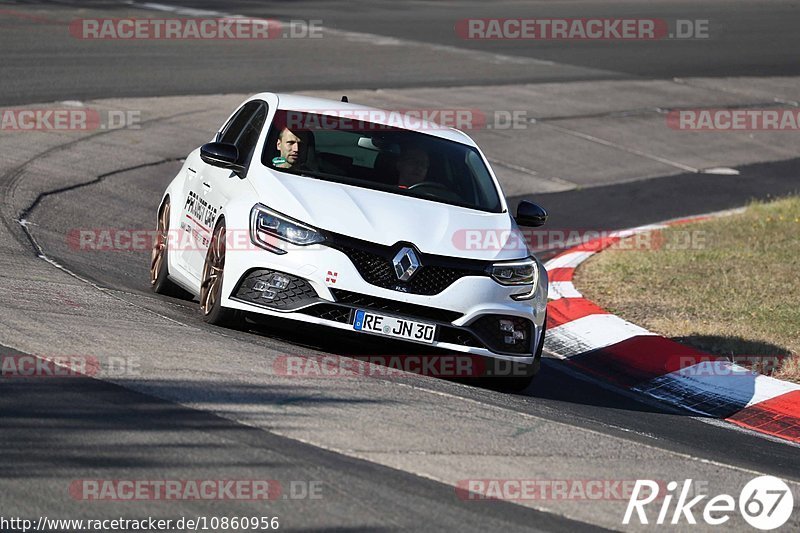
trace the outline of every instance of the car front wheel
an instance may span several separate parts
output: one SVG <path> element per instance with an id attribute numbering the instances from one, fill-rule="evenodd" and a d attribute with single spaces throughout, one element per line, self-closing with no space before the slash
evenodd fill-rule
<path id="1" fill-rule="evenodd" d="M 226 248 L 226 230 L 224 221 L 220 221 L 215 229 L 205 258 L 200 289 L 200 303 L 204 321 L 214 325 L 230 327 L 239 325 L 241 321 L 240 313 L 236 310 L 226 308 L 221 306 L 223 276 L 224 272 Z"/>

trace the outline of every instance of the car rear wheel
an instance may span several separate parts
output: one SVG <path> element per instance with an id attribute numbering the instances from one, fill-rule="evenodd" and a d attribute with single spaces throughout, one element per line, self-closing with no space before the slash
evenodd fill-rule
<path id="1" fill-rule="evenodd" d="M 211 324 L 230 327 L 239 325 L 242 321 L 241 314 L 236 310 L 226 308 L 221 306 L 222 292 L 222 286 L 224 271 L 226 248 L 226 230 L 224 221 L 220 221 L 215 229 L 205 258 L 200 289 L 200 303 L 204 321 Z"/>
<path id="2" fill-rule="evenodd" d="M 159 212 L 157 224 L 156 235 L 151 254 L 150 276 L 151 288 L 155 293 L 169 296 L 180 297 L 186 293 L 168 278 L 168 243 L 170 212 L 170 202 L 168 197 L 164 202 Z"/>

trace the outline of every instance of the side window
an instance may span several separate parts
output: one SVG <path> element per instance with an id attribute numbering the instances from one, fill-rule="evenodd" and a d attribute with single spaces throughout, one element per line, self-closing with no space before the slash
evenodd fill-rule
<path id="1" fill-rule="evenodd" d="M 258 101 L 253 101 L 243 105 L 240 109 L 228 123 L 223 130 L 218 142 L 230 144 L 235 144 L 243 130 L 257 109 L 262 103 Z"/>
<path id="2" fill-rule="evenodd" d="M 496 211 L 499 207 L 500 203 L 494 183 L 490 175 L 479 154 L 471 148 L 466 153 L 465 163 L 472 177 L 475 187 L 477 195 L 480 199 L 481 204 L 489 206 L 491 210 Z"/>
<path id="3" fill-rule="evenodd" d="M 239 159 L 242 164 L 248 167 L 254 151 L 260 134 L 264 126 L 267 115 L 267 108 L 266 104 L 261 103 L 247 124 L 244 128 L 234 144 L 236 145 L 239 151 Z"/>
<path id="4" fill-rule="evenodd" d="M 235 145 L 239 151 L 239 163 L 248 166 L 267 116 L 267 105 L 261 101 L 253 101 L 245 104 L 227 124 L 220 137 L 219 142 Z"/>

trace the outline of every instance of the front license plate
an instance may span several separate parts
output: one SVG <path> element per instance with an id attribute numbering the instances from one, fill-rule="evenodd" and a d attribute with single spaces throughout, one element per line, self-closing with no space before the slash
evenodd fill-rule
<path id="1" fill-rule="evenodd" d="M 353 326 L 355 330 L 373 333 L 398 338 L 433 344 L 437 325 L 418 322 L 400 318 L 376 314 L 362 310 L 357 310 L 355 320 Z"/>

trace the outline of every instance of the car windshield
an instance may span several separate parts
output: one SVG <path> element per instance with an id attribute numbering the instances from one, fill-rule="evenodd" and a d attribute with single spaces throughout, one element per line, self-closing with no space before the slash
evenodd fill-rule
<path id="1" fill-rule="evenodd" d="M 277 170 L 350 185 L 368 188 L 491 212 L 501 212 L 501 204 L 497 188 L 479 152 L 473 147 L 419 132 L 338 116 L 306 112 L 281 110 L 277 112 L 270 129 L 262 158 L 263 165 Z"/>

